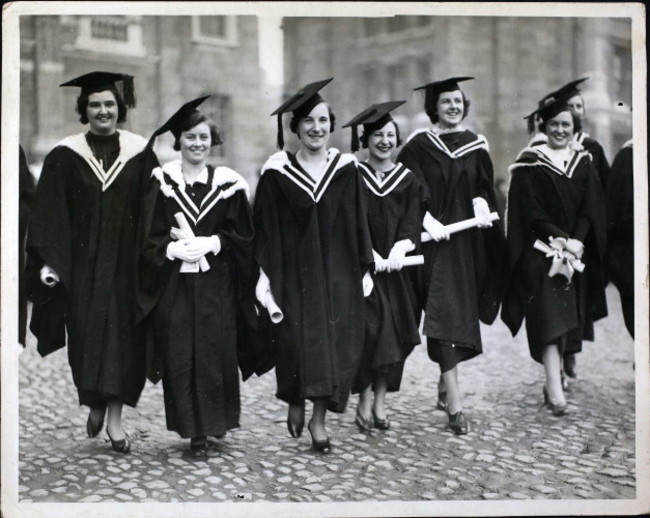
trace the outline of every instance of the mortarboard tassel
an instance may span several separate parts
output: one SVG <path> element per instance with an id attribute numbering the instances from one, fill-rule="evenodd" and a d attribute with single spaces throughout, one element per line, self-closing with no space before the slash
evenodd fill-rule
<path id="1" fill-rule="evenodd" d="M 122 83 L 123 96 L 126 106 L 132 108 L 136 106 L 136 102 L 134 84 L 134 80 L 132 76 L 125 75 L 123 78 Z"/>
<path id="2" fill-rule="evenodd" d="M 284 146 L 283 131 L 282 117 L 282 113 L 278 113 L 277 120 L 278 131 L 277 132 L 277 145 L 280 150 L 282 150 Z"/>
<path id="3" fill-rule="evenodd" d="M 353 153 L 359 150 L 360 146 L 359 144 L 358 129 L 356 124 L 354 124 L 351 128 L 352 133 L 351 142 L 351 150 Z"/>

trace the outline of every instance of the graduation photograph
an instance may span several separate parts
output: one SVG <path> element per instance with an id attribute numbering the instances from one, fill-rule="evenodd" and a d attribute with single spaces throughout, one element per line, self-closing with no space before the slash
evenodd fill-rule
<path id="1" fill-rule="evenodd" d="M 3 8 L 1 307 L 1 514 L 12 517 L 324 517 L 630 515 L 650 513 L 650 346 L 647 272 L 649 258 L 645 5 L 640 3 L 284 2 L 12 2 Z"/>

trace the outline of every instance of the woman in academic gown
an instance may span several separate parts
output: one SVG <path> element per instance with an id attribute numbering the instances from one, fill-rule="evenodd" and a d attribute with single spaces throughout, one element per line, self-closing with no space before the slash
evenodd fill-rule
<path id="1" fill-rule="evenodd" d="M 589 153 L 573 140 L 573 134 L 580 129 L 579 121 L 566 104 L 566 98 L 549 100 L 537 113 L 541 121 L 539 129 L 547 135 L 547 143 L 525 149 L 510 169 L 511 179 L 508 200 L 508 252 L 510 279 L 501 317 L 515 336 L 525 317 L 530 354 L 535 361 L 544 364 L 546 379 L 543 391 L 544 399 L 555 416 L 567 413 L 567 404 L 561 381 L 561 355 L 580 352 L 583 339 L 590 339 L 586 334 L 593 321 L 606 315 L 600 309 L 604 303 L 604 292 L 602 280 L 603 256 L 605 248 L 605 219 L 603 211 L 603 193 Z M 541 245 L 552 247 L 548 254 L 534 247 Z M 583 261 L 585 268 L 581 274 L 578 261 Z"/>
<path id="2" fill-rule="evenodd" d="M 366 299 L 366 336 L 363 355 L 352 392 L 360 394 L 355 422 L 361 431 L 367 431 L 373 426 L 380 429 L 388 429 L 390 425 L 385 402 L 387 392 L 399 391 L 405 361 L 415 345 L 420 344 L 419 315 L 413 282 L 403 265 L 407 253 L 420 250 L 421 212 L 425 197 L 423 184 L 402 164 L 395 164 L 392 160 L 394 152 L 401 142 L 398 126 L 390 113 L 406 101 L 393 101 L 373 105 L 363 111 L 342 127 L 352 126 L 352 152 L 359 149 L 357 125 L 363 125 L 362 146 L 368 149 L 368 159 L 358 165 L 367 191 L 368 203 L 368 219 L 375 261 L 373 276 L 374 289 Z"/>
<path id="3" fill-rule="evenodd" d="M 206 163 L 211 147 L 221 143 L 213 122 L 196 109 L 209 95 L 184 104 L 151 138 L 169 131 L 175 136 L 174 149 L 181 152 L 181 159 L 168 162 L 152 171 L 148 191 L 144 200 L 144 214 L 141 232 L 142 252 L 138 281 L 141 316 L 153 341 L 153 352 L 150 356 L 149 375 L 154 382 L 162 377 L 167 428 L 191 440 L 191 450 L 199 454 L 206 452 L 208 436 L 222 437 L 229 430 L 239 426 L 240 400 L 237 349 L 241 321 L 240 303 L 245 297 L 245 288 L 250 287 L 250 311 L 254 311 L 253 300 L 252 256 L 253 230 L 252 215 L 248 201 L 248 184 L 238 173 L 226 167 L 214 167 Z"/>
<path id="4" fill-rule="evenodd" d="M 282 151 L 271 156 L 264 166 L 257 188 L 254 209 L 256 234 L 255 253 L 261 269 L 257 290 L 258 298 L 262 303 L 271 295 L 284 315 L 281 321 L 272 325 L 270 334 L 276 350 L 277 397 L 289 404 L 287 424 L 291 436 L 300 437 L 304 424 L 305 399 L 313 401 L 312 418 L 308 425 L 314 450 L 327 452 L 331 449 L 325 424 L 326 411 L 344 412 L 362 350 L 364 333 L 364 296 L 373 288 L 369 271 L 373 260 L 367 223 L 365 195 L 354 157 L 326 147 L 334 125 L 334 114 L 318 93 L 331 79 L 309 84 L 276 110 L 279 128 L 278 145 L 283 148 L 281 115 L 286 112 L 294 112 L 290 127 L 300 140 L 297 154 Z"/>
<path id="5" fill-rule="evenodd" d="M 424 311 L 424 326 L 429 357 L 441 366 L 438 407 L 448 412 L 450 429 L 457 434 L 467 434 L 470 426 L 462 411 L 462 400 L 458 383 L 457 364 L 483 353 L 479 322 L 492 323 L 498 314 L 502 282 L 502 252 L 505 248 L 505 238 L 499 221 L 492 223 L 488 214 L 497 210 L 493 185 L 493 170 L 486 139 L 464 128 L 461 122 L 468 114 L 469 102 L 457 84 L 472 77 L 448 78 L 415 89 L 425 89 L 425 111 L 433 124 L 432 128 L 419 130 L 410 136 L 397 159 L 413 171 L 427 187 L 429 196 L 422 224 L 433 241 L 423 245 L 425 264 L 422 271 L 420 303 Z M 446 225 L 475 217 L 479 218 L 479 227 L 449 235 Z"/>
<path id="6" fill-rule="evenodd" d="M 144 343 L 135 323 L 135 278 L 136 236 L 143 194 L 148 173 L 157 163 L 155 155 L 145 147 L 146 142 L 142 137 L 116 127 L 125 120 L 128 107 L 134 106 L 133 77 L 105 72 L 93 72 L 70 81 L 60 86 L 82 88 L 76 103 L 81 122 L 90 126 L 89 132 L 66 137 L 46 156 L 39 182 L 27 239 L 27 276 L 29 296 L 33 303 L 30 328 L 38 340 L 38 353 L 45 355 L 65 345 L 67 332 L 68 357 L 80 404 L 91 407 L 87 422 L 87 434 L 91 437 L 98 435 L 108 412 L 107 432 L 114 450 L 127 454 L 130 447 L 121 423 L 122 405 L 135 406 L 144 387 L 145 377 Z M 116 83 L 122 83 L 121 92 Z"/>

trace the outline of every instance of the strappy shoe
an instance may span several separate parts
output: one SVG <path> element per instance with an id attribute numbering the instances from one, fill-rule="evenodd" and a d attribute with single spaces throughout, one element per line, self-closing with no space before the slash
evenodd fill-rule
<path id="1" fill-rule="evenodd" d="M 125 436 L 125 438 L 117 441 L 112 438 L 107 427 L 107 434 L 110 440 L 111 444 L 113 450 L 119 453 L 126 454 L 130 453 L 130 444 L 129 440 Z"/>
<path id="2" fill-rule="evenodd" d="M 324 440 L 316 440 L 313 435 L 311 428 L 311 420 L 307 427 L 312 437 L 312 449 L 318 452 L 325 453 L 330 453 L 331 449 L 330 438 L 328 437 Z"/>
<path id="3" fill-rule="evenodd" d="M 355 419 L 355 423 L 361 432 L 367 432 L 371 431 L 372 425 L 372 421 L 368 418 L 363 416 L 357 412 L 356 415 Z"/>
<path id="4" fill-rule="evenodd" d="M 374 427 L 379 429 L 382 430 L 388 430 L 390 427 L 390 421 L 387 417 L 383 418 L 379 418 L 375 413 L 373 409 L 372 413 L 373 417 L 373 421 Z"/>
<path id="5" fill-rule="evenodd" d="M 551 400 L 545 385 L 543 388 L 544 405 L 550 407 L 551 411 L 554 416 L 563 416 L 568 414 L 568 405 L 566 402 L 563 404 L 556 403 Z"/>
<path id="6" fill-rule="evenodd" d="M 464 435 L 468 433 L 470 429 L 469 423 L 464 416 L 462 410 L 454 414 L 448 413 L 449 422 L 449 426 L 452 431 L 457 435 Z"/>

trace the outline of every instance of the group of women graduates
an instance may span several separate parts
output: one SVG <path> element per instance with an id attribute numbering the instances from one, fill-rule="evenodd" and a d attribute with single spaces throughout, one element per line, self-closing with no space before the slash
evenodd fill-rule
<path id="1" fill-rule="evenodd" d="M 437 407 L 448 413 L 450 429 L 457 434 L 469 433 L 458 380 L 458 364 L 482 353 L 480 322 L 494 323 L 503 300 L 502 317 L 515 335 L 525 317 L 531 356 L 545 366 L 544 396 L 555 416 L 567 411 L 561 378 L 563 353 L 578 352 L 593 320 L 603 316 L 604 195 L 589 153 L 572 137 L 580 127 L 562 94 L 545 100 L 536 112 L 545 138 L 523 150 L 512 168 L 506 232 L 495 201 L 494 175 L 486 138 L 463 127 L 470 103 L 458 84 L 474 78 L 456 77 L 424 85 L 424 108 L 433 125 L 412 134 L 397 155 L 403 137 L 391 113 L 405 101 L 382 102 L 366 108 L 343 126 L 352 128 L 352 152 L 361 145 L 369 150 L 366 162 L 327 146 L 337 121 L 332 108 L 319 94 L 332 79 L 308 84 L 277 109 L 279 150 L 264 163 L 251 208 L 249 186 L 233 169 L 208 165 L 210 148 L 221 143 L 216 126 L 198 109 L 207 96 L 186 103 L 147 140 L 117 128 L 134 100 L 131 76 L 96 71 L 62 85 L 82 87 L 76 109 L 90 130 L 63 140 L 45 159 L 27 239 L 29 296 L 34 303 L 31 325 L 42 356 L 66 344 L 80 405 L 90 406 L 86 433 L 97 436 L 108 414 L 107 432 L 114 450 L 125 453 L 131 448 L 121 423 L 121 405 L 136 405 L 147 376 L 154 382 L 162 379 L 167 428 L 191 440 L 191 450 L 204 453 L 210 437 L 221 437 L 240 423 L 239 370 L 244 378 L 276 369 L 277 397 L 287 404 L 287 427 L 291 437 L 300 437 L 307 427 L 314 450 L 328 452 L 332 449 L 326 426 L 327 411 L 344 413 L 351 393 L 360 395 L 354 423 L 363 431 L 391 428 L 385 395 L 400 388 L 405 361 L 424 333 L 429 357 L 440 366 Z M 156 137 L 170 131 L 181 159 L 160 165 L 152 147 Z M 291 114 L 289 128 L 297 137 L 297 152 L 284 151 L 283 114 Z M 549 278 L 549 267 L 559 264 L 559 274 Z M 311 401 L 311 418 L 306 422 L 306 401 Z M 552 252 L 535 249 L 538 239 Z M 449 225 L 465 221 L 464 231 Z"/>

